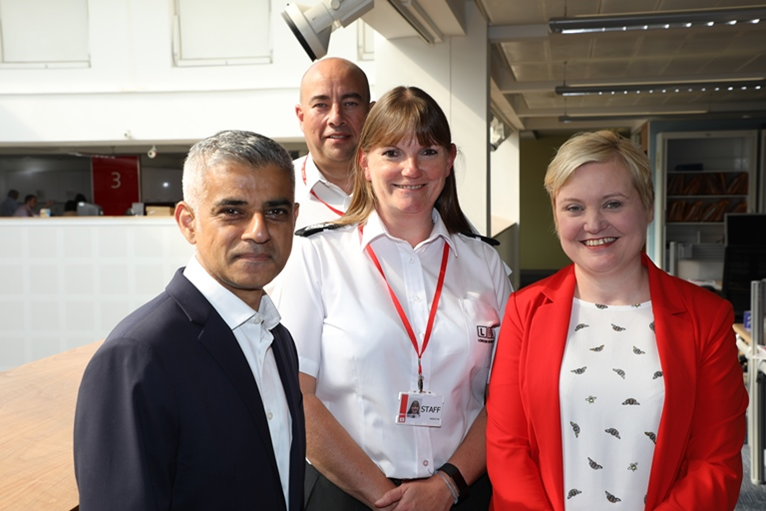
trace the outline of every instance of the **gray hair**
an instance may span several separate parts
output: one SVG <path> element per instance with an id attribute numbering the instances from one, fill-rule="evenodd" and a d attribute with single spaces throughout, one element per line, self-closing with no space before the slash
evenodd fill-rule
<path id="1" fill-rule="evenodd" d="M 272 139 L 253 132 L 234 130 L 225 130 L 198 142 L 191 147 L 184 164 L 182 183 L 184 201 L 193 209 L 197 208 L 205 195 L 206 191 L 204 178 L 208 169 L 224 162 L 231 162 L 246 165 L 256 169 L 271 165 L 285 171 L 289 176 L 293 191 L 295 184 L 292 159 L 286 149 Z"/>

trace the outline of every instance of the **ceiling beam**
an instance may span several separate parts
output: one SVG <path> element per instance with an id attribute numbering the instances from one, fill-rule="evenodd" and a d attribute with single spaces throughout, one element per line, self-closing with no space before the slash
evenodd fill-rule
<path id="1" fill-rule="evenodd" d="M 518 115 L 513 105 L 508 100 L 505 95 L 500 92 L 495 83 L 494 80 L 490 80 L 490 94 L 491 108 L 494 113 L 503 120 L 503 122 L 510 126 L 517 131 L 521 131 L 525 130 L 524 123 Z"/>
<path id="2" fill-rule="evenodd" d="M 527 25 L 495 25 L 488 27 L 488 38 L 490 43 L 493 44 L 523 40 L 534 39 L 543 39 L 548 37 L 551 33 L 547 24 L 531 24 Z"/>
<path id="3" fill-rule="evenodd" d="M 625 129 L 635 133 L 647 119 L 616 119 L 607 122 L 603 121 L 582 121 L 571 123 L 561 123 L 557 117 L 547 117 L 545 118 L 535 118 L 526 120 L 525 123 L 528 131 L 574 131 L 587 130 L 610 129 Z"/>

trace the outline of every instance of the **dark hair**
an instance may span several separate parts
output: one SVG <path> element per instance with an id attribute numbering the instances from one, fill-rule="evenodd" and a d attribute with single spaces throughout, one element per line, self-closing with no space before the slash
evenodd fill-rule
<path id="1" fill-rule="evenodd" d="M 7 196 L 13 199 L 17 199 L 19 195 L 19 193 L 18 191 L 14 189 L 10 189 L 8 192 Z"/>
<path id="2" fill-rule="evenodd" d="M 288 174 L 293 191 L 295 182 L 292 159 L 285 148 L 270 138 L 248 131 L 226 130 L 202 140 L 192 146 L 185 161 L 182 179 L 183 198 L 194 210 L 205 193 L 204 179 L 207 169 L 222 162 L 235 162 L 246 165 L 255 169 L 273 165 Z"/>
<path id="3" fill-rule="evenodd" d="M 67 200 L 65 203 L 64 207 L 64 211 L 77 211 L 78 202 L 74 200 Z"/>
<path id="4" fill-rule="evenodd" d="M 37 197 L 33 194 L 29 194 L 25 196 L 24 202 L 26 203 L 33 199 L 37 199 Z"/>
<path id="5" fill-rule="evenodd" d="M 434 99 L 422 90 L 416 87 L 399 86 L 384 94 L 373 106 L 362 130 L 354 161 L 354 183 L 351 202 L 347 212 L 338 222 L 345 225 L 365 222 L 375 207 L 375 199 L 370 182 L 366 180 L 360 161 L 361 156 L 377 147 L 392 145 L 404 139 L 415 137 L 420 144 L 426 146 L 441 146 L 449 150 L 452 145 L 451 133 L 446 116 Z M 459 206 L 454 164 L 434 205 L 441 216 L 449 233 L 469 232 L 473 229 Z"/>

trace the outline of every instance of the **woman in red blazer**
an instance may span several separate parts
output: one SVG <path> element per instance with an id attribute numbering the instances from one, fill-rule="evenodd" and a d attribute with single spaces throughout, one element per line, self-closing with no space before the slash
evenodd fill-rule
<path id="1" fill-rule="evenodd" d="M 600 509 L 643 510 L 733 510 L 736 504 L 742 477 L 741 450 L 744 441 L 747 400 L 732 327 L 732 305 L 712 293 L 661 271 L 643 253 L 647 225 L 652 219 L 654 197 L 649 159 L 629 141 L 611 132 L 578 134 L 563 145 L 549 167 L 545 179 L 562 248 L 574 263 L 548 278 L 515 292 L 509 300 L 500 332 L 487 403 L 487 467 L 493 487 L 493 510 L 557 510 Z"/>

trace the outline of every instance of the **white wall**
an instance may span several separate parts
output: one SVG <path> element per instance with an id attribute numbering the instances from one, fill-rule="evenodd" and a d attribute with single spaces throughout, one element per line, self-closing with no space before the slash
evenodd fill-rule
<path id="1" fill-rule="evenodd" d="M 496 150 L 490 153 L 491 175 L 490 193 L 491 197 L 491 234 L 502 243 L 498 249 L 502 258 L 512 270 L 511 278 L 514 289 L 518 289 L 520 282 L 520 257 L 519 242 L 520 210 L 519 189 L 520 191 L 519 133 L 515 132 L 502 142 Z"/>
<path id="2" fill-rule="evenodd" d="M 173 64 L 173 0 L 89 0 L 88 5 L 90 67 L 60 68 L 22 68 L 8 64 L 0 64 L 0 146 L 96 143 L 115 145 L 139 142 L 193 142 L 223 129 L 249 129 L 284 142 L 303 140 L 294 113 L 300 78 L 311 62 L 280 15 L 288 1 L 271 0 L 271 63 L 263 64 L 178 67 Z M 329 53 L 357 61 L 356 25 L 332 33 Z M 373 84 L 375 76 L 370 62 L 360 62 Z"/>
<path id="3" fill-rule="evenodd" d="M 505 229 L 512 224 L 520 221 L 520 212 L 519 189 L 520 183 L 519 138 L 518 132 L 514 132 L 500 144 L 496 151 L 490 152 L 491 174 L 491 184 L 490 188 L 492 219 L 492 236 Z"/>
<path id="4" fill-rule="evenodd" d="M 287 1 L 271 0 L 271 63 L 223 66 L 175 67 L 172 55 L 173 0 L 88 0 L 90 67 L 21 68 L 0 63 L 0 147 L 47 147 L 65 145 L 118 145 L 191 143 L 223 129 L 249 129 L 286 143 L 303 140 L 294 112 L 300 78 L 311 62 L 280 16 Z M 176 267 L 185 264 L 191 252 L 171 219 L 101 218 L 71 225 L 75 220 L 55 219 L 2 220 L 0 228 L 0 370 L 103 338 L 120 318 L 164 288 Z M 356 60 L 370 78 L 373 99 L 398 84 L 418 85 L 435 97 L 445 111 L 461 156 L 455 167 L 461 204 L 469 218 L 482 233 L 490 233 L 489 97 L 487 27 L 474 2 L 467 2 L 467 35 L 450 37 L 430 48 L 419 39 L 374 39 L 374 52 L 365 49 L 368 60 L 358 61 L 357 24 L 333 32 L 328 54 Z M 511 170 L 518 159 L 518 145 L 510 145 L 503 153 Z"/>
<path id="5" fill-rule="evenodd" d="M 0 224 L 0 367 L 1 371 L 104 338 L 124 316 L 162 291 L 177 268 L 186 264 L 195 249 L 184 239 L 172 217 L 103 217 L 97 218 L 3 219 Z"/>

